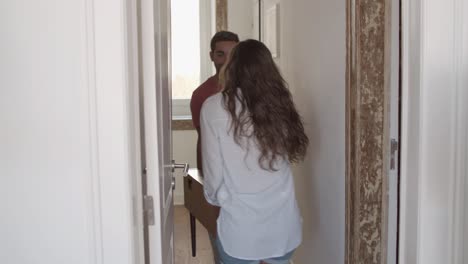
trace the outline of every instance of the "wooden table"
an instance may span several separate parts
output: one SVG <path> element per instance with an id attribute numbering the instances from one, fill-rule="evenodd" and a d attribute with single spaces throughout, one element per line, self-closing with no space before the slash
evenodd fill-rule
<path id="1" fill-rule="evenodd" d="M 184 204 L 190 214 L 191 243 L 192 245 L 192 256 L 196 256 L 196 229 L 195 220 L 197 220 L 207 229 L 210 234 L 216 234 L 216 222 L 219 212 L 219 208 L 211 205 L 206 200 L 204 196 L 203 185 L 203 177 L 198 169 L 189 169 L 187 177 L 184 177 Z"/>

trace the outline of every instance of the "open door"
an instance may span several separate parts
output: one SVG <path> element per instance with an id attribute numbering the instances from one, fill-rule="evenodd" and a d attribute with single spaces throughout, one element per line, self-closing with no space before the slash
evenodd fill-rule
<path id="1" fill-rule="evenodd" d="M 150 264 L 173 264 L 173 193 L 174 179 L 172 173 L 172 165 L 171 112 L 170 63 L 170 5 L 168 0 L 140 0 L 139 5 L 139 40 L 140 82 L 140 100 L 142 119 L 142 164 L 145 169 L 143 173 L 143 197 L 144 217 L 145 263 Z"/>

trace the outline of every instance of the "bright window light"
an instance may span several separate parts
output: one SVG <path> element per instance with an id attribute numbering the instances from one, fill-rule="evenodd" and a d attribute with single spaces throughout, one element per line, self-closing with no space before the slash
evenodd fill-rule
<path id="1" fill-rule="evenodd" d="M 199 1 L 175 0 L 171 0 L 172 54 L 172 99 L 190 99 L 192 93 L 200 84 L 200 12 Z"/>

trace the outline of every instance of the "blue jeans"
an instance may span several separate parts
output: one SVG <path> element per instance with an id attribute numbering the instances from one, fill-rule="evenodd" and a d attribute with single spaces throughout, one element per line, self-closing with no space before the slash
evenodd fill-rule
<path id="1" fill-rule="evenodd" d="M 217 252 L 217 257 L 218 257 L 221 264 L 258 264 L 262 261 L 269 264 L 288 264 L 294 252 L 294 250 L 284 255 L 284 256 L 266 259 L 262 260 L 245 260 L 236 258 L 229 255 L 225 252 L 218 237 L 215 240 L 215 244 L 216 248 L 215 249 Z"/>

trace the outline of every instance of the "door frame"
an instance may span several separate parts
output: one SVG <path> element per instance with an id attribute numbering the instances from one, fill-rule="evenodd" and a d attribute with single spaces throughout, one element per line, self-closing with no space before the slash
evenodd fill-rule
<path id="1" fill-rule="evenodd" d="M 161 11 L 160 6 L 170 7 L 167 0 L 124 0 L 127 4 L 126 16 L 127 36 L 128 75 L 132 78 L 129 87 L 129 99 L 132 103 L 131 115 L 133 119 L 133 132 L 134 143 L 138 150 L 135 160 L 138 164 L 135 170 L 133 181 L 134 189 L 133 197 L 135 205 L 134 211 L 137 231 L 137 240 L 136 245 L 140 263 L 157 263 L 174 261 L 173 246 L 167 247 L 163 238 L 165 233 L 164 228 L 173 231 L 173 220 L 165 221 L 165 215 L 173 215 L 173 206 L 172 189 L 168 191 L 169 200 L 162 199 L 164 194 L 163 187 L 167 187 L 165 177 L 173 177 L 172 174 L 166 176 L 165 171 L 171 171 L 169 162 L 163 163 L 163 151 L 164 139 L 159 132 L 160 123 L 170 120 L 171 116 L 169 111 L 167 120 L 163 121 L 159 114 L 162 108 L 160 97 L 162 95 L 161 88 L 164 82 L 168 81 L 167 76 L 162 73 L 161 67 L 170 67 L 170 57 L 168 63 L 164 63 L 162 57 L 163 48 L 161 45 L 168 41 L 166 45 L 170 45 L 170 33 L 169 28 L 161 28 L 160 23 L 164 21 L 164 26 L 170 26 L 170 12 L 167 12 L 165 17 L 160 17 Z M 151 217 L 154 224 L 148 225 Z M 171 237 L 169 244 L 173 243 L 173 237 Z M 151 199 L 143 199 L 144 196 Z M 148 205 L 152 210 L 148 211 Z M 160 205 L 165 202 L 165 206 Z"/>
<path id="2" fill-rule="evenodd" d="M 468 44 L 468 18 L 462 15 L 468 10 L 468 5 L 462 0 L 451 0 L 443 3 L 436 0 L 402 0 L 402 50 L 401 65 L 402 69 L 401 166 L 399 245 L 398 263 L 462 263 L 467 246 L 463 236 L 468 234 L 468 197 L 463 192 L 468 183 L 468 168 L 466 161 L 468 154 L 468 103 L 468 52 L 465 48 Z M 391 16 L 389 9 L 391 0 L 364 1 L 360 0 L 347 0 L 347 74 L 346 189 L 346 263 L 386 263 L 388 198 L 386 194 L 388 186 L 388 161 L 389 149 L 387 138 L 389 126 L 389 101 L 388 70 L 390 61 L 387 56 L 390 45 L 388 35 L 391 30 L 388 23 Z M 445 114 L 441 117 L 434 109 Z"/>
<path id="3" fill-rule="evenodd" d="M 346 228 L 345 263 L 351 264 L 358 263 L 386 263 L 387 257 L 387 237 L 389 203 L 387 194 L 389 178 L 389 152 L 390 114 L 389 110 L 390 100 L 391 56 L 391 4 L 392 0 L 377 0 L 373 1 L 355 0 L 347 0 L 347 23 L 346 28 L 347 36 L 346 47 L 347 53 L 346 64 L 346 217 L 345 222 Z"/>
<path id="4" fill-rule="evenodd" d="M 140 88 L 141 84 L 140 75 L 140 60 L 139 56 L 140 52 L 139 43 L 139 23 L 140 9 L 139 0 L 124 0 L 124 23 L 125 49 L 127 77 L 127 96 L 128 108 L 127 113 L 129 121 L 129 134 L 131 153 L 130 159 L 132 165 L 132 169 L 130 182 L 132 187 L 133 216 L 134 250 L 135 259 L 136 263 L 144 263 L 148 252 L 145 247 L 144 217 L 143 204 L 144 158 L 141 153 L 143 148 L 142 135 L 142 115 L 140 107 L 142 98 Z"/>
<path id="5" fill-rule="evenodd" d="M 90 248 L 94 256 L 94 263 L 141 263 L 143 250 L 140 227 L 142 223 L 139 198 L 140 190 L 137 177 L 141 172 L 139 149 L 140 145 L 139 139 L 138 94 L 133 87 L 137 87 L 138 79 L 133 43 L 134 23 L 133 4 L 135 0 L 82 0 L 82 21 L 83 51 L 81 55 L 83 59 L 82 70 L 86 79 L 82 82 L 87 85 L 89 110 L 91 152 L 90 159 L 92 172 L 90 186 L 90 204 L 93 210 L 92 231 L 94 248 Z"/>
<path id="6" fill-rule="evenodd" d="M 403 52 L 402 119 L 401 207 L 400 228 L 400 264 L 421 263 L 429 264 L 444 263 L 465 263 L 467 259 L 466 251 L 468 224 L 466 187 L 468 183 L 468 117 L 468 55 L 467 47 L 468 43 L 468 19 L 465 15 L 468 10 L 468 4 L 463 0 L 452 0 L 441 2 L 430 0 L 403 1 Z"/>

